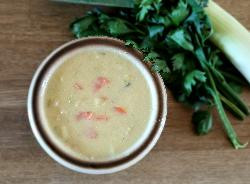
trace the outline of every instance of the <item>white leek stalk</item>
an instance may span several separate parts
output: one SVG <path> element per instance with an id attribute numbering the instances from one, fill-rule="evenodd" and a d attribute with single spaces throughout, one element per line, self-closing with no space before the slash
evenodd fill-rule
<path id="1" fill-rule="evenodd" d="M 242 74 L 247 80 L 250 84 L 250 34 L 246 28 L 241 24 L 232 16 L 217 4 L 211 0 L 210 1 L 207 8 L 206 7 L 206 12 L 210 18 L 211 21 L 214 28 L 214 32 L 212 36 L 211 35 L 211 40 L 216 46 L 222 50 L 232 63 Z"/>

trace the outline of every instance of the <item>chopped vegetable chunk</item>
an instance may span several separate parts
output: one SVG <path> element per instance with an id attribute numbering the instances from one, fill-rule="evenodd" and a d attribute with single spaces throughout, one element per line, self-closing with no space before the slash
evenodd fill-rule
<path id="1" fill-rule="evenodd" d="M 127 114 L 127 111 L 122 107 L 116 106 L 115 108 L 114 106 L 115 111 L 121 114 Z"/>
<path id="2" fill-rule="evenodd" d="M 74 86 L 74 88 L 78 90 L 82 90 L 83 88 L 81 84 L 77 83 L 75 83 Z"/>
<path id="3" fill-rule="evenodd" d="M 97 92 L 98 91 L 105 86 L 110 83 L 110 80 L 105 77 L 98 77 L 95 82 L 94 85 L 94 91 Z"/>

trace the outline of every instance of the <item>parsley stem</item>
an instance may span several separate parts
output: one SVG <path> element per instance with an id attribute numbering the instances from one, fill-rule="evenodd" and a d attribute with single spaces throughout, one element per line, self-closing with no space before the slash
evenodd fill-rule
<path id="1" fill-rule="evenodd" d="M 207 88 L 210 93 L 212 96 L 214 100 L 218 113 L 220 118 L 223 123 L 224 128 L 231 142 L 235 149 L 241 149 L 246 147 L 248 143 L 243 144 L 241 143 L 240 143 L 239 139 L 226 114 L 223 107 L 220 99 L 218 95 L 218 93 L 215 86 L 214 85 L 215 89 Z"/>
<path id="2" fill-rule="evenodd" d="M 200 48 L 195 51 L 195 54 L 198 59 L 201 66 L 206 73 L 211 87 L 206 86 L 206 88 L 211 95 L 213 97 L 216 108 L 220 118 L 223 126 L 227 134 L 227 135 L 235 149 L 239 149 L 244 148 L 246 147 L 248 143 L 243 144 L 241 143 L 240 142 L 238 137 L 233 127 L 224 110 L 222 103 L 220 99 L 220 95 L 216 87 L 215 80 L 214 82 L 213 76 L 210 71 L 212 67 L 211 68 L 208 62 L 207 63 L 206 57 L 202 48 Z"/>
<path id="3" fill-rule="evenodd" d="M 211 70 L 216 79 L 217 83 L 219 84 L 218 86 L 221 92 L 235 104 L 240 108 L 242 112 L 243 112 L 247 115 L 249 115 L 249 110 L 247 106 L 245 104 L 233 90 L 228 84 L 220 72 L 217 71 L 214 67 L 210 67 Z"/>
<path id="4" fill-rule="evenodd" d="M 245 81 L 241 79 L 243 78 L 240 78 L 236 77 L 236 76 L 224 71 L 220 70 L 218 71 L 227 79 L 229 79 L 237 83 L 244 85 L 248 85 L 249 84 Z"/>
<path id="5" fill-rule="evenodd" d="M 220 98 L 223 103 L 232 114 L 236 117 L 241 120 L 244 120 L 246 116 L 238 107 L 225 97 L 220 94 Z"/>
<path id="6" fill-rule="evenodd" d="M 217 111 L 228 137 L 229 137 L 230 140 L 235 149 L 239 149 L 244 148 L 246 147 L 248 143 L 243 144 L 241 143 L 240 142 L 238 137 L 233 127 L 224 110 L 223 106 L 219 97 L 219 92 L 218 92 L 216 87 L 215 82 L 209 69 L 207 67 L 207 72 L 210 83 L 211 83 L 212 89 L 209 87 L 207 87 L 208 92 L 211 94 L 214 100 L 215 106 L 216 104 Z"/>

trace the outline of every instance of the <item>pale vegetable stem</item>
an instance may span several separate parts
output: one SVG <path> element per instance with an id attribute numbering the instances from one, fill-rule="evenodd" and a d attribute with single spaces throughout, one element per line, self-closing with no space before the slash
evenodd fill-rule
<path id="1" fill-rule="evenodd" d="M 205 10 L 209 17 L 212 23 L 214 29 L 214 33 L 211 37 L 211 41 L 219 48 L 220 48 L 229 59 L 232 63 L 242 74 L 247 80 L 250 84 L 250 35 L 249 31 L 232 16 L 217 4 L 211 0 L 208 5 L 208 6 Z"/>

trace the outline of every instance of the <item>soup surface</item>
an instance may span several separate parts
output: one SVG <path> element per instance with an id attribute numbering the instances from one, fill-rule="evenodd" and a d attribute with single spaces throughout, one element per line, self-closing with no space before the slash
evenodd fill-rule
<path id="1" fill-rule="evenodd" d="M 43 112 L 46 119 L 43 125 L 48 135 L 59 148 L 76 157 L 85 160 L 93 160 L 100 161 L 112 159 L 123 154 L 127 154 L 132 147 L 140 143 L 141 139 L 150 125 L 148 124 L 152 118 L 152 94 L 149 85 L 142 72 L 132 61 L 125 52 L 115 49 L 100 47 L 88 47 L 61 58 L 56 67 L 50 71 L 43 85 Z"/>

